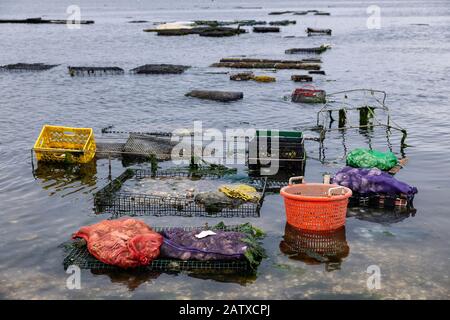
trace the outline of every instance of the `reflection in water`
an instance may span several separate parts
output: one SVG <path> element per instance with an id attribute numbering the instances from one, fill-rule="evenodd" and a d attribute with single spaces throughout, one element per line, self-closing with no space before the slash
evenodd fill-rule
<path id="1" fill-rule="evenodd" d="M 302 261 L 307 264 L 320 264 L 324 263 L 326 271 L 331 271 L 339 269 L 343 259 L 348 256 L 350 249 L 346 240 L 345 226 L 333 231 L 309 231 L 298 229 L 286 223 L 284 239 L 280 244 L 280 250 L 292 259 Z"/>
<path id="2" fill-rule="evenodd" d="M 123 270 L 115 271 L 109 270 L 91 269 L 91 273 L 95 275 L 105 275 L 109 277 L 112 283 L 122 284 L 126 286 L 130 291 L 134 291 L 136 289 L 142 284 L 154 279 L 158 278 L 162 272 L 149 271 L 139 270 Z"/>
<path id="3" fill-rule="evenodd" d="M 143 284 L 158 278 L 163 272 L 159 271 L 151 271 L 139 269 L 131 270 L 116 270 L 94 269 L 90 269 L 92 274 L 97 275 L 105 275 L 109 277 L 112 283 L 121 284 L 125 285 L 129 291 L 133 291 Z M 224 283 L 235 283 L 244 286 L 253 282 L 256 280 L 256 274 L 251 273 L 247 274 L 239 274 L 234 272 L 224 273 L 223 272 L 217 273 L 213 273 L 210 271 L 203 272 L 198 270 L 199 271 L 188 272 L 187 275 L 193 278 L 205 280 L 211 280 Z M 179 274 L 177 271 L 166 271 L 163 273 Z"/>
<path id="4" fill-rule="evenodd" d="M 252 283 L 256 280 L 257 276 L 255 273 L 251 273 L 247 274 L 243 273 L 241 274 L 233 272 L 227 273 L 213 273 L 209 272 L 207 273 L 195 272 L 187 274 L 191 277 L 204 280 L 213 280 L 218 282 L 227 283 L 235 283 L 244 286 Z"/>
<path id="5" fill-rule="evenodd" d="M 353 208 L 349 208 L 347 212 L 347 217 L 355 217 L 356 219 L 383 224 L 391 224 L 400 222 L 409 217 L 414 217 L 416 213 L 416 208 L 400 207 L 396 207 L 392 209 L 366 208 L 368 207 L 355 207 Z"/>
<path id="6" fill-rule="evenodd" d="M 82 191 L 89 192 L 95 188 L 96 184 L 97 165 L 95 160 L 85 164 L 43 163 L 45 162 L 38 162 L 37 167 L 33 170 L 33 174 L 36 179 L 40 180 L 43 189 L 50 191 L 50 196 L 61 192 L 62 197 Z"/>

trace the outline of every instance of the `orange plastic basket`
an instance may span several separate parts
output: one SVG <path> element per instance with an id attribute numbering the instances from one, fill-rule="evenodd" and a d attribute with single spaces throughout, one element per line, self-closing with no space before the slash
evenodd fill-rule
<path id="1" fill-rule="evenodd" d="M 348 188 L 332 184 L 310 183 L 304 183 L 303 177 L 293 177 L 289 179 L 289 185 L 281 189 L 280 193 L 284 199 L 287 221 L 291 225 L 299 229 L 316 231 L 333 230 L 337 229 L 345 225 L 345 221 L 349 196 L 352 196 L 352 191 Z M 297 180 L 301 180 L 301 184 L 292 184 Z"/>

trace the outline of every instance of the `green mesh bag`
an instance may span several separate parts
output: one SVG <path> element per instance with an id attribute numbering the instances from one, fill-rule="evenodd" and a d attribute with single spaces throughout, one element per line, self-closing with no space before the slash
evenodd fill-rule
<path id="1" fill-rule="evenodd" d="M 391 152 L 381 152 L 376 150 L 372 150 L 361 148 L 357 148 L 350 152 L 347 157 L 347 165 L 352 167 L 361 168 L 373 168 L 375 167 L 385 171 L 389 170 L 397 165 L 398 161 L 397 157 Z"/>

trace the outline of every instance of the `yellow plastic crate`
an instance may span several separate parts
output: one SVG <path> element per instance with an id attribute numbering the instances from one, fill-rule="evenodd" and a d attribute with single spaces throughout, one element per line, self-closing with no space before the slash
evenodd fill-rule
<path id="1" fill-rule="evenodd" d="M 96 150 L 96 145 L 92 128 L 78 128 L 44 125 L 39 136 L 34 145 L 34 149 L 38 161 L 45 161 L 77 163 L 86 163 L 90 161 L 94 158 Z"/>

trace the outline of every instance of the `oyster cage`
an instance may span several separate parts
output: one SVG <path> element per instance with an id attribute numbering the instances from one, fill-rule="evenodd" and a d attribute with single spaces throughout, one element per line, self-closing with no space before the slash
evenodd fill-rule
<path id="1" fill-rule="evenodd" d="M 241 260 L 227 261 L 219 260 L 211 261 L 189 260 L 185 261 L 176 259 L 157 259 L 152 261 L 148 266 L 133 268 L 134 271 L 143 271 L 180 272 L 184 271 L 195 272 L 203 272 L 238 273 L 252 273 L 254 271 L 247 260 Z M 73 240 L 62 244 L 67 253 L 63 261 L 64 271 L 70 266 L 75 265 L 82 269 L 106 271 L 124 271 L 121 268 L 103 263 L 90 254 L 86 245 L 80 245 L 80 241 Z M 226 231 L 241 231 L 241 225 L 236 225 L 232 226 L 226 226 L 220 229 Z M 197 230 L 199 231 L 208 229 L 208 225 L 201 227 L 182 227 L 187 231 Z M 176 227 L 154 227 L 153 230 L 157 232 L 167 231 Z"/>
<path id="2" fill-rule="evenodd" d="M 366 207 L 384 209 L 396 209 L 400 211 L 407 211 L 414 210 L 413 201 L 413 197 L 408 197 L 404 195 L 375 194 L 367 195 L 355 193 L 349 199 L 349 207 Z"/>
<path id="3" fill-rule="evenodd" d="M 260 177 L 254 177 L 249 183 L 249 184 L 258 190 L 262 190 L 264 187 L 266 192 L 279 192 L 281 188 L 288 185 L 288 180 L 276 180 L 268 178 Z"/>
<path id="4" fill-rule="evenodd" d="M 133 169 L 128 169 L 94 195 L 94 209 L 96 214 L 110 213 L 114 219 L 124 215 L 131 216 L 152 216 L 215 217 L 259 217 L 265 194 L 265 185 L 262 181 L 262 187 L 258 188 L 260 197 L 257 202 L 247 202 L 231 207 L 227 205 L 208 206 L 207 209 L 204 205 L 196 203 L 194 199 L 126 192 L 121 191 L 121 187 L 124 182 L 132 178 L 167 177 L 194 177 L 200 179 L 218 179 L 228 174 L 235 173 L 234 169 L 227 169 L 227 171 L 220 168 L 216 170 L 206 169 L 191 170 L 174 168 L 165 170 Z"/>

